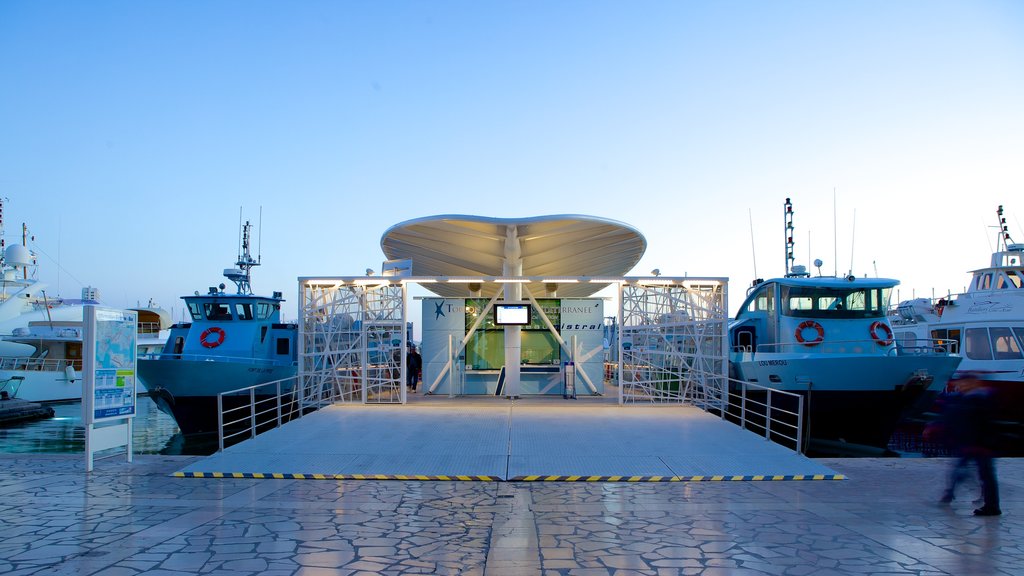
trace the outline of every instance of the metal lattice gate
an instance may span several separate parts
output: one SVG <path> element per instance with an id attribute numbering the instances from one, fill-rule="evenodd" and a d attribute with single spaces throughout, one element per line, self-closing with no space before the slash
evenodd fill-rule
<path id="1" fill-rule="evenodd" d="M 299 370 L 303 397 L 309 403 L 328 401 L 347 403 L 400 403 L 405 401 L 405 381 L 407 337 L 405 311 L 405 287 L 401 285 L 344 284 L 303 281 L 300 285 L 301 309 L 301 341 Z"/>
<path id="2" fill-rule="evenodd" d="M 727 340 L 727 285 L 724 280 L 689 281 L 681 285 L 650 285 L 627 283 L 620 287 L 621 317 L 619 347 L 619 362 L 620 402 L 625 403 L 690 403 L 706 409 L 725 407 L 728 371 Z"/>

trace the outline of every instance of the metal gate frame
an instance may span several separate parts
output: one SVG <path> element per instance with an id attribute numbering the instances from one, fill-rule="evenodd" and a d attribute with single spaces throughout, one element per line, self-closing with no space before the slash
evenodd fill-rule
<path id="1" fill-rule="evenodd" d="M 618 285 L 618 391 L 620 404 L 655 403 L 693 404 L 706 410 L 725 409 L 728 391 L 728 294 L 726 278 L 580 278 L 559 279 L 563 282 L 598 282 Z M 406 403 L 407 284 L 447 281 L 444 277 L 340 277 L 327 279 L 300 279 L 299 372 L 302 399 L 310 403 Z M 508 282 L 509 277 L 471 279 L 480 282 Z M 546 281 L 541 278 L 522 278 L 515 281 Z"/>
<path id="2" fill-rule="evenodd" d="M 372 404 L 379 403 L 397 404 L 406 402 L 406 353 L 407 349 L 406 288 L 403 283 L 393 284 L 383 279 L 367 278 L 351 282 L 300 280 L 299 373 L 303 400 L 311 404 L 327 402 Z"/>
<path id="3" fill-rule="evenodd" d="M 618 376 L 620 404 L 649 403 L 688 403 L 707 409 L 723 409 L 727 403 L 728 383 L 728 318 L 727 281 L 723 279 L 684 279 L 684 281 L 626 281 L 619 284 L 620 316 Z"/>

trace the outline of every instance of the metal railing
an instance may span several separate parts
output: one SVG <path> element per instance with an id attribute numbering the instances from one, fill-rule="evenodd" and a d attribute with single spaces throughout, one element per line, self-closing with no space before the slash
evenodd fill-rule
<path id="1" fill-rule="evenodd" d="M 945 355 L 951 353 L 951 348 L 948 340 L 931 344 L 908 346 L 897 344 L 880 345 L 878 341 L 871 339 L 857 339 L 855 340 L 827 340 L 814 344 L 790 342 L 758 344 L 753 352 L 750 345 L 731 346 L 732 352 L 756 355 L 762 353 L 776 354 L 780 353 L 841 354 L 877 354 L 882 351 L 887 355 L 909 354 L 920 355 Z"/>
<path id="2" fill-rule="evenodd" d="M 143 360 L 176 360 L 199 361 L 208 361 L 229 362 L 237 364 L 248 364 L 260 366 L 277 365 L 287 365 L 279 360 L 263 358 L 257 358 L 250 356 L 213 356 L 206 354 L 198 354 L 192 353 L 188 354 L 176 353 L 153 352 L 138 355 L 138 359 Z M 293 361 L 289 364 L 296 367 L 297 361 Z"/>
<path id="3" fill-rule="evenodd" d="M 220 393 L 217 397 L 218 429 L 218 451 L 223 451 L 225 447 L 252 438 L 263 432 L 276 428 L 335 402 L 337 392 L 333 389 L 311 391 L 302 387 L 299 375 Z"/>
<path id="4" fill-rule="evenodd" d="M 730 378 L 726 401 L 726 410 L 721 414 L 724 419 L 734 422 L 742 428 L 763 435 L 765 439 L 786 446 L 790 446 L 798 453 L 804 452 L 804 436 L 803 432 L 804 414 L 804 399 L 802 395 Z"/>
<path id="5" fill-rule="evenodd" d="M 8 357 L 6 358 L 0 358 L 0 369 L 11 370 L 27 370 L 50 371 L 65 371 L 67 366 L 70 366 L 77 371 L 81 371 L 82 367 L 82 360 L 53 359 L 22 357 Z"/>

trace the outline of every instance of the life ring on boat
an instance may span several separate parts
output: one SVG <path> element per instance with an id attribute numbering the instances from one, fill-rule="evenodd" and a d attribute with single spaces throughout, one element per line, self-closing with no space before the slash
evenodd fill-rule
<path id="1" fill-rule="evenodd" d="M 818 344 L 824 340 L 824 329 L 822 325 L 814 320 L 806 320 L 797 327 L 795 333 L 795 337 L 798 342 L 807 346 L 813 346 Z M 815 338 L 811 340 L 805 340 L 803 335 L 804 329 L 813 328 L 817 333 Z"/>
<path id="2" fill-rule="evenodd" d="M 215 348 L 222 344 L 226 336 L 225 331 L 219 327 L 210 327 L 203 331 L 200 338 L 202 346 L 208 348 Z M 211 334 L 215 334 L 216 338 L 212 340 L 207 339 Z"/>
<path id="3" fill-rule="evenodd" d="M 869 330 L 872 337 L 879 345 L 888 346 L 893 343 L 893 332 L 889 326 L 879 321 L 876 321 L 871 325 Z M 879 335 L 879 329 L 886 334 L 884 338 Z"/>

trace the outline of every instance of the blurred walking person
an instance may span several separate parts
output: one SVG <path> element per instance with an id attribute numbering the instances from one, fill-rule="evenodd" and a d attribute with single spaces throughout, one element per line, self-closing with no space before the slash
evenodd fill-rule
<path id="1" fill-rule="evenodd" d="M 967 476 L 968 466 L 972 463 L 977 466 L 984 504 L 973 512 L 979 516 L 993 516 L 1001 514 L 995 466 L 995 437 L 993 424 L 994 398 L 991 390 L 984 381 L 972 376 L 954 381 L 955 391 L 946 396 L 942 412 L 942 431 L 956 459 L 950 472 L 946 490 L 941 500 L 945 504 L 953 501 L 957 485 Z"/>

